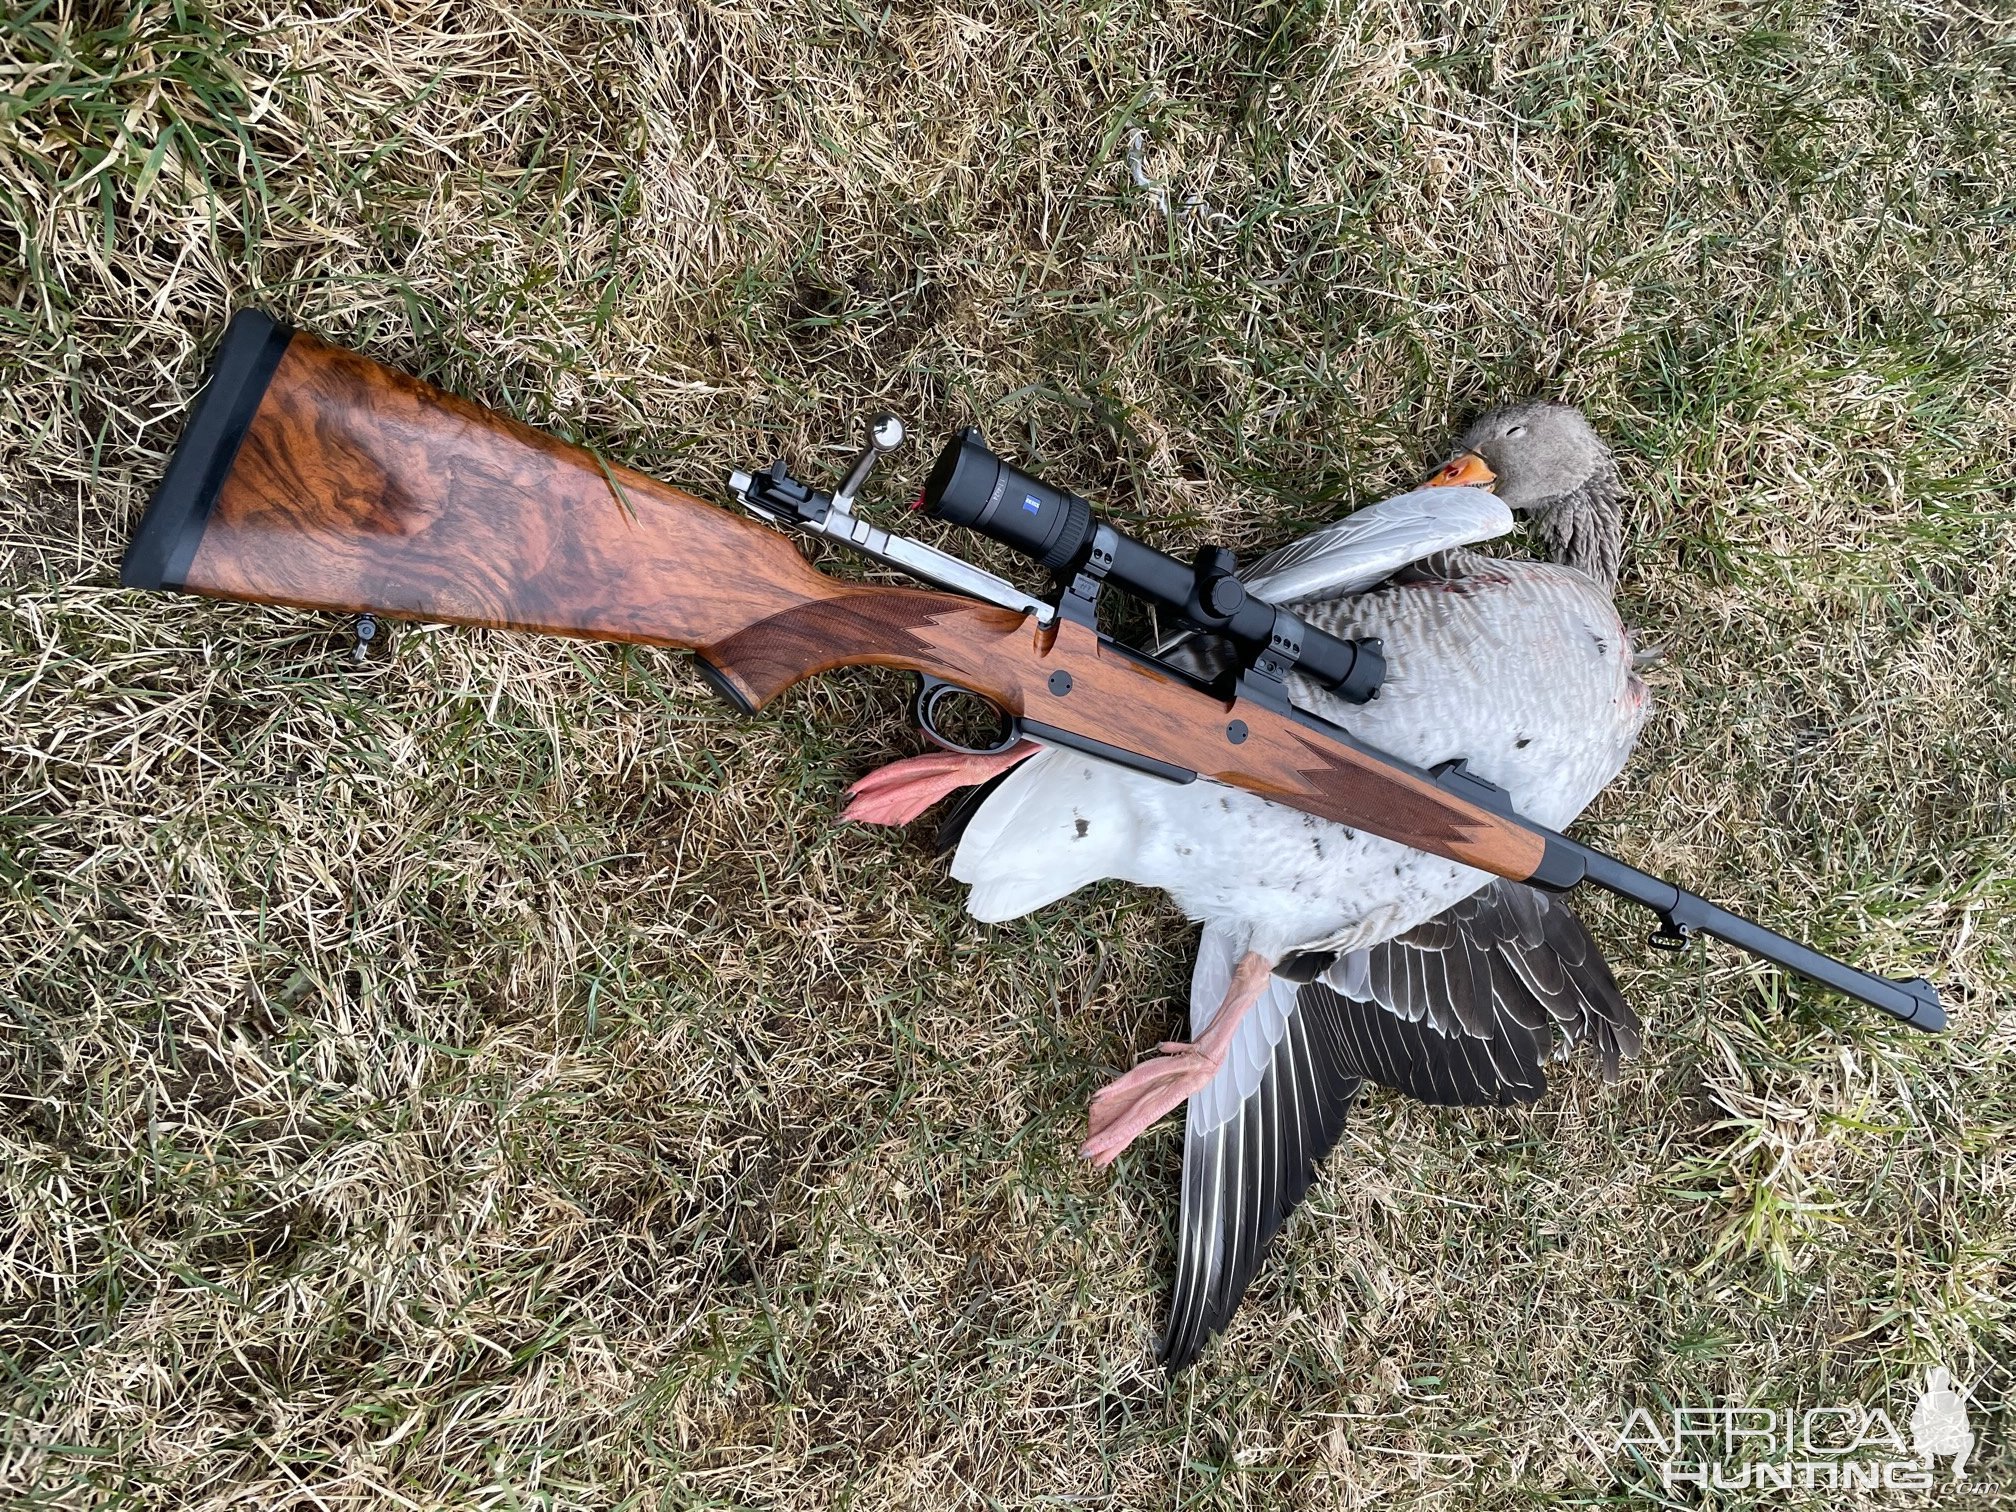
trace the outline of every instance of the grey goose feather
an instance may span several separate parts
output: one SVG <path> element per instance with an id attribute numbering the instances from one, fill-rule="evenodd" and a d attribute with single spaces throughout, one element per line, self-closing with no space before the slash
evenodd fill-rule
<path id="1" fill-rule="evenodd" d="M 1176 787 L 1068 750 L 1033 748 L 959 769 L 931 756 L 864 778 L 856 802 L 874 822 L 902 822 L 948 790 L 1004 773 L 958 807 L 945 833 L 975 918 L 1015 918 L 1106 876 L 1162 889 L 1205 927 L 1192 984 L 1189 1045 L 1170 1043 L 1095 1096 L 1087 1156 L 1107 1164 L 1160 1113 L 1188 1100 L 1176 1281 L 1160 1355 L 1172 1370 L 1187 1364 L 1236 1309 L 1271 1238 L 1302 1197 L 1366 1079 L 1433 1102 L 1495 1104 L 1540 1096 L 1548 1055 L 1591 1042 L 1608 1071 L 1637 1045 L 1637 1026 L 1588 936 L 1561 900 L 1203 781 Z M 1376 634 L 1386 643 L 1390 677 L 1379 701 L 1360 708 L 1299 682 L 1294 701 L 1421 766 L 1461 755 L 1537 822 L 1564 827 L 1624 764 L 1647 708 L 1628 638 L 1610 600 L 1622 544 L 1616 471 L 1607 450 L 1574 410 L 1532 403 L 1492 412 L 1471 428 L 1437 482 L 1495 481 L 1497 497 L 1462 486 L 1414 491 L 1357 513 L 1264 559 L 1249 581 L 1335 635 Z M 1549 562 L 1481 555 L 1469 548 L 1512 527 L 1512 511 L 1529 514 Z M 1200 637 L 1172 650 L 1208 676 L 1223 663 L 1219 649 Z"/>

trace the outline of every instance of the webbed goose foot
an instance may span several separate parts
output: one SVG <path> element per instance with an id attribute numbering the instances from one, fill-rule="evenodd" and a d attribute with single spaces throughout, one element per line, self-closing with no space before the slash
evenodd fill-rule
<path id="1" fill-rule="evenodd" d="M 892 763 L 863 777 L 848 789 L 852 800 L 839 817 L 845 822 L 898 826 L 908 824 L 945 797 L 962 788 L 979 785 L 1015 766 L 1042 748 L 1026 739 L 1005 751 L 986 756 L 939 751 Z"/>
<path id="2" fill-rule="evenodd" d="M 1155 1054 L 1095 1093 L 1090 1103 L 1089 1136 L 1079 1153 L 1100 1168 L 1109 1165 L 1147 1128 L 1206 1086 L 1218 1072 L 1241 1020 L 1264 992 L 1274 963 L 1260 954 L 1248 952 L 1236 964 L 1225 996 L 1205 1033 L 1190 1042 L 1162 1042 Z"/>

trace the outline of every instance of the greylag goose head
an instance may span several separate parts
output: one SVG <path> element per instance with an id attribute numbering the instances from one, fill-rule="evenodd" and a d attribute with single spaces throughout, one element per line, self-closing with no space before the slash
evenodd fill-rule
<path id="1" fill-rule="evenodd" d="M 1491 410 L 1474 422 L 1458 442 L 1456 452 L 1428 481 L 1431 485 L 1489 486 L 1511 510 L 1527 515 L 1550 560 L 1585 572 L 1607 590 L 1614 591 L 1622 557 L 1621 483 L 1613 453 L 1577 409 L 1564 405 L 1530 399 Z"/>

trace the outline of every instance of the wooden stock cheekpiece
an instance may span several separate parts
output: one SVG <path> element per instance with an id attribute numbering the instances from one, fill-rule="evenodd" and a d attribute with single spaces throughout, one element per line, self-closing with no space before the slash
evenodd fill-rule
<path id="1" fill-rule="evenodd" d="M 204 397 L 129 552 L 122 574 L 130 586 L 179 588 L 221 598 L 673 646 L 698 652 L 723 690 L 751 712 L 803 677 L 864 664 L 924 673 L 972 690 L 1012 713 L 1516 880 L 1534 876 L 1548 848 L 1545 836 L 1267 707 L 1224 701 L 1101 644 L 1091 631 L 1065 620 L 1046 630 L 1031 617 L 941 592 L 840 583 L 812 569 L 785 535 L 364 358 L 246 312 L 233 321 Z"/>

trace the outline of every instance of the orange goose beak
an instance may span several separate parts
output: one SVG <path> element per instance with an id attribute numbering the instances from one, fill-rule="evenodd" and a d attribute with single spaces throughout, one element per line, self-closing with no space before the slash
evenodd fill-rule
<path id="1" fill-rule="evenodd" d="M 1496 475 L 1479 454 L 1472 452 L 1463 454 L 1448 461 L 1424 482 L 1423 487 L 1464 486 L 1487 488 L 1496 481 Z"/>

